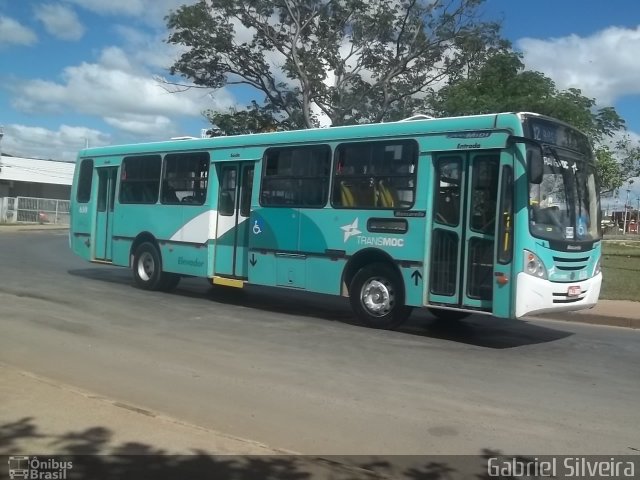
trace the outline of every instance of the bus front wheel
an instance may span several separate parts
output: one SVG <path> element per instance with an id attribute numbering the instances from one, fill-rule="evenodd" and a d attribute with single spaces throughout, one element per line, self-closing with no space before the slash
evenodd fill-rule
<path id="1" fill-rule="evenodd" d="M 401 325 L 409 316 L 412 309 L 404 304 L 404 290 L 401 278 L 391 266 L 383 263 L 376 263 L 362 268 L 357 272 L 352 281 L 349 292 L 351 306 L 359 319 L 368 327 L 384 329 L 393 329 Z"/>
<path id="2" fill-rule="evenodd" d="M 138 246 L 134 253 L 133 268 L 133 276 L 135 284 L 139 287 L 146 290 L 162 290 L 167 283 L 168 278 L 167 274 L 163 274 L 160 254 L 156 246 L 152 243 L 148 242 L 144 242 Z"/>

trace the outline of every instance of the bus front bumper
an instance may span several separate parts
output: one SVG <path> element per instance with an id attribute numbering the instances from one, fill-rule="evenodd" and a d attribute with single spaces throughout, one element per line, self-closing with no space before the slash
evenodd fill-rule
<path id="1" fill-rule="evenodd" d="M 599 296 L 602 280 L 602 274 L 600 273 L 594 277 L 584 281 L 569 283 L 558 283 L 533 277 L 525 273 L 519 273 L 517 277 L 517 287 L 515 313 L 517 318 L 527 315 L 568 311 L 587 309 L 595 306 Z M 576 287 L 580 287 L 580 295 L 569 296 L 569 287 Z"/>

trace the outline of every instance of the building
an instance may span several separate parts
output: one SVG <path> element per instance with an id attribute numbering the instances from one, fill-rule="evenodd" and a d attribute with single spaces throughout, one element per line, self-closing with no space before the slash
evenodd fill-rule
<path id="1" fill-rule="evenodd" d="M 49 160 L 32 159 L 2 155 L 0 159 L 0 197 L 32 197 L 67 200 L 69 199 L 73 177 L 75 163 Z"/>

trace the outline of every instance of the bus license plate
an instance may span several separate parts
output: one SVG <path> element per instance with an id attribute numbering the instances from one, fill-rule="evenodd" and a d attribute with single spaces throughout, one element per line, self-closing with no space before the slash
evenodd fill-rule
<path id="1" fill-rule="evenodd" d="M 581 294 L 581 290 L 580 286 L 569 286 L 568 289 L 567 296 L 569 297 L 573 297 L 578 296 Z"/>

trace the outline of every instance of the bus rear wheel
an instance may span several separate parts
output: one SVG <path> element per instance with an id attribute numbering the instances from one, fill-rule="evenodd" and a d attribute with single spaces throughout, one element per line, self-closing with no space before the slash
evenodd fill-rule
<path id="1" fill-rule="evenodd" d="M 177 281 L 173 279 L 173 274 L 162 272 L 162 264 L 160 254 L 156 246 L 152 243 L 148 242 L 144 242 L 137 247 L 134 254 L 133 265 L 132 271 L 135 284 L 139 287 L 146 290 L 163 290 L 177 286 Z"/>
<path id="2" fill-rule="evenodd" d="M 352 280 L 349 291 L 351 305 L 356 315 L 363 324 L 369 327 L 384 329 L 394 329 L 401 325 L 409 316 L 412 309 L 404 304 L 404 291 L 402 279 L 392 267 L 383 263 L 375 263 L 359 270 Z"/>

